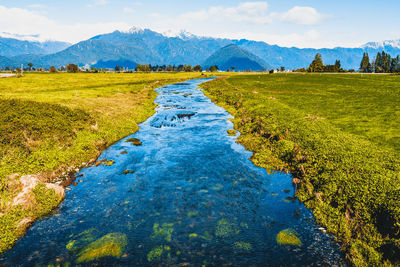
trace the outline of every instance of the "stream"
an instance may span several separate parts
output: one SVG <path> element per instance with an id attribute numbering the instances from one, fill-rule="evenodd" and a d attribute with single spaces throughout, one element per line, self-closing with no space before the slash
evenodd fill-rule
<path id="1" fill-rule="evenodd" d="M 210 79 L 199 79 L 165 86 L 155 90 L 158 92 L 156 113 L 141 125 L 138 132 L 121 140 L 103 152 L 99 159 L 104 164 L 83 169 L 78 175 L 76 186 L 69 187 L 64 201 L 60 207 L 47 217 L 35 223 L 11 250 L 1 255 L 0 266 L 45 266 L 49 265 L 76 266 L 232 266 L 339 266 L 344 264 L 343 255 L 332 237 L 323 233 L 309 210 L 295 198 L 295 188 L 290 175 L 278 173 L 268 174 L 264 169 L 256 167 L 249 159 L 252 153 L 236 142 L 238 136 L 226 132 L 234 126 L 229 120 L 232 116 L 205 96 L 198 86 Z"/>

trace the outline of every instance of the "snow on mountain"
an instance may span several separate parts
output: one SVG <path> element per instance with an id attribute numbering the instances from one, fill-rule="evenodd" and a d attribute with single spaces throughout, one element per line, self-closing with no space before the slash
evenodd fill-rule
<path id="1" fill-rule="evenodd" d="M 378 49 L 388 47 L 390 46 L 394 48 L 400 48 L 400 39 L 398 40 L 388 40 L 380 42 L 370 42 L 360 47 L 363 48 L 367 48 Z"/>
<path id="2" fill-rule="evenodd" d="M 129 29 L 126 33 L 133 34 L 140 34 L 144 33 L 144 32 L 146 29 L 138 27 L 133 26 L 133 27 Z"/>

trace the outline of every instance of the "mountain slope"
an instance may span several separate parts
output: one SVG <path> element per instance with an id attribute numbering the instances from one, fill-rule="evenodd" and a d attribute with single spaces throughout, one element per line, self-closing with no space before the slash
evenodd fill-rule
<path id="1" fill-rule="evenodd" d="M 263 60 L 251 53 L 243 49 L 236 45 L 232 44 L 222 48 L 210 56 L 203 64 L 205 68 L 215 65 L 221 70 L 226 70 L 232 67 L 239 71 L 250 70 L 256 71 L 260 71 L 264 69 L 268 69 L 269 67 Z"/>
<path id="2" fill-rule="evenodd" d="M 55 53 L 63 50 L 67 48 L 70 44 L 62 42 L 52 41 L 40 42 L 36 42 L 21 40 L 10 38 L 6 38 L 0 37 L 0 56 L 12 57 L 26 54 L 43 55 Z"/>

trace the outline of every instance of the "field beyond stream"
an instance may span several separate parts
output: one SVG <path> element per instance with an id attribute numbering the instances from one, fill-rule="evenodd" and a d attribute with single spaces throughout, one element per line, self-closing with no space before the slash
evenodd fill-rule
<path id="1" fill-rule="evenodd" d="M 317 221 L 338 238 L 346 252 L 348 262 L 357 266 L 400 265 L 400 162 L 399 157 L 400 141 L 400 75 L 293 74 L 278 74 L 276 75 L 245 75 L 216 80 L 202 85 L 208 96 L 234 116 L 235 129 L 242 133 L 238 141 L 249 150 L 255 152 L 251 159 L 255 164 L 268 170 L 279 170 L 291 172 L 298 189 L 296 195 L 308 208 L 312 209 Z"/>

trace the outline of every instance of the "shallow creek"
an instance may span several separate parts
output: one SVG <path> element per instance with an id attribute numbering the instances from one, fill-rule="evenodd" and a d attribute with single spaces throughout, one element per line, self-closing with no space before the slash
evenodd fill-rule
<path id="1" fill-rule="evenodd" d="M 199 266 L 203 265 L 222 266 L 331 266 L 343 264 L 343 258 L 338 246 L 331 237 L 321 232 L 312 215 L 295 197 L 295 189 L 290 175 L 277 173 L 269 174 L 263 169 L 257 167 L 249 160 L 251 153 L 235 142 L 238 136 L 226 133 L 234 126 L 228 119 L 233 117 L 222 108 L 217 106 L 196 87 L 207 79 L 199 79 L 158 88 L 156 114 L 140 125 L 140 131 L 120 141 L 103 152 L 99 160 L 104 160 L 103 164 L 84 169 L 79 173 L 78 184 L 70 187 L 65 200 L 58 210 L 33 225 L 24 237 L 19 240 L 13 249 L 2 255 L 0 265 L 11 266 L 29 266 L 55 264 L 69 265 L 122 266 L 164 265 Z"/>

